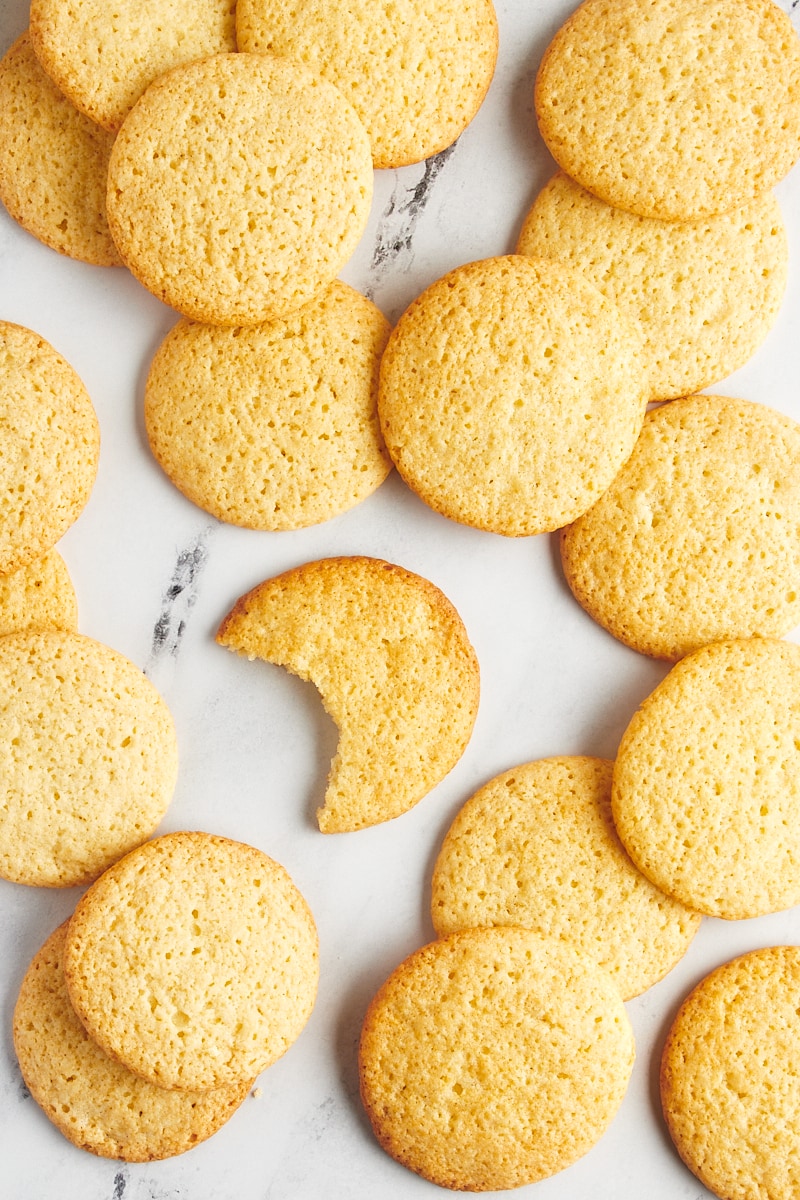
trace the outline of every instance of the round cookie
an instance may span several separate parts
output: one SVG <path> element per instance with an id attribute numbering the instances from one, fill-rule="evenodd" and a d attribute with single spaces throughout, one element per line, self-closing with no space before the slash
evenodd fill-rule
<path id="1" fill-rule="evenodd" d="M 390 338 L 381 366 L 379 412 L 387 449 L 404 480 L 428 505 L 449 518 L 492 532 L 518 537 L 555 530 L 585 512 L 606 489 L 633 448 L 643 420 L 648 390 L 639 352 L 640 337 L 615 306 L 577 271 L 563 264 L 516 255 L 485 260 L 458 268 L 429 287 L 404 313 Z"/>
<path id="2" fill-rule="evenodd" d="M 173 723 L 165 702 L 137 666 L 110 648 L 72 631 L 15 633 L 0 639 L 0 744 L 3 748 L 3 804 L 0 813 L 0 876 L 15 882 L 50 887 L 75 886 L 89 882 L 128 851 L 148 838 L 165 814 L 177 778 L 177 747 Z"/>
<path id="3" fill-rule="evenodd" d="M 112 137 L 75 109 L 45 73 L 32 50 L 27 33 L 20 36 L 0 62 L 0 199 L 12 217 L 34 236 L 58 252 L 95 265 L 119 265 L 120 259 L 108 228 L 106 213 L 106 184 Z"/>
<path id="4" fill-rule="evenodd" d="M 663 977 L 683 955 L 699 926 L 700 918 L 656 888 L 633 865 L 621 845 L 611 816 L 611 784 L 613 763 L 596 758 L 562 757 L 528 763 L 503 773 L 482 787 L 460 810 L 446 835 L 433 871 L 431 909 L 433 923 L 439 937 L 464 928 L 504 925 L 524 926 L 544 935 L 569 941 L 607 971 L 625 999 L 638 995 Z"/>
<path id="5" fill-rule="evenodd" d="M 375 168 L 400 167 L 428 158 L 452 144 L 476 114 L 490 85 L 498 50 L 497 22 L 491 0 L 352 0 L 332 5 L 322 0 L 301 0 L 290 7 L 277 0 L 239 0 L 236 17 L 239 50 L 284 55 L 301 61 L 339 88 L 354 106 L 369 133 Z"/>
<path id="6" fill-rule="evenodd" d="M 76 594 L 64 560 L 56 551 L 50 551 L 44 556 L 8 575 L 0 575 L 0 636 L 28 631 L 50 629 L 75 631 L 78 619 Z"/>
<path id="7" fill-rule="evenodd" d="M 236 51 L 235 0 L 158 0 L 158 5 L 143 6 L 139 0 L 116 0 L 112 6 L 101 0 L 72 0 L 68 5 L 58 0 L 31 0 L 30 13 L 31 38 L 37 55 L 53 81 L 80 111 L 109 131 L 116 132 L 135 101 L 152 81 L 171 68 L 218 53 Z"/>
<path id="8" fill-rule="evenodd" d="M 216 641 L 241 654 L 275 663 L 316 684 L 326 710 L 338 727 L 339 741 L 318 820 L 322 832 L 351 831 L 396 817 L 418 803 L 450 770 L 461 756 L 471 736 L 479 701 L 479 667 L 463 623 L 448 598 L 428 580 L 382 560 L 356 557 L 326 559 L 301 566 L 263 583 L 239 599 L 220 627 Z"/>
<path id="9" fill-rule="evenodd" d="M 663 1111 L 674 1143 L 685 1163 L 711 1191 L 727 1200 L 794 1200 L 800 1192 L 800 1160 L 797 1153 L 800 1106 L 797 1084 L 797 1063 L 800 1056 L 800 1024 L 797 999 L 800 992 L 800 947 L 778 946 L 752 951 L 719 967 L 701 981 L 684 1002 L 672 1026 L 662 1055 L 661 1088 Z"/>
<path id="10" fill-rule="evenodd" d="M 565 1168 L 589 1150 L 606 1130 L 624 1096 L 634 1059 L 633 1035 L 618 991 L 603 970 L 564 941 L 543 938 L 525 929 L 505 927 L 456 932 L 419 950 L 398 967 L 374 997 L 364 1020 L 359 1054 L 362 1099 L 377 1139 L 393 1158 L 439 1186 L 474 1191 L 513 1188 L 540 1180 Z"/>
<path id="11" fill-rule="evenodd" d="M 380 358 L 389 335 L 389 324 L 374 304 L 343 283 L 336 281 L 290 317 L 249 328 L 223 328 L 182 321 L 166 336 L 151 365 L 145 392 L 145 420 L 150 447 L 161 466 L 186 497 L 225 522 L 266 530 L 295 529 L 327 520 L 363 501 L 383 482 L 391 467 L 382 442 L 377 415 L 377 387 Z"/>
<path id="12" fill-rule="evenodd" d="M 620 743 L 613 776 L 612 807 L 618 834 L 635 864 L 660 888 L 697 912 L 728 919 L 746 918 L 786 909 L 800 902 L 800 645 L 756 637 L 705 646 L 675 665 L 633 717 Z"/>
<path id="13" fill-rule="evenodd" d="M 255 848 L 202 832 L 171 833 L 141 846 L 108 870 L 81 899 L 71 920 L 64 950 L 64 971 L 71 1002 L 79 1018 L 103 1051 L 152 1083 L 166 1088 L 206 1090 L 252 1078 L 284 1053 L 303 1030 L 315 1002 L 318 977 L 318 943 L 315 925 L 307 904 L 283 867 Z"/>
<path id="14" fill-rule="evenodd" d="M 29 1091 L 51 1121 L 75 1146 L 100 1156 L 134 1162 L 159 1160 L 187 1151 L 216 1132 L 243 1102 L 251 1084 L 247 1081 L 204 1092 L 167 1090 L 150 1084 L 104 1054 L 89 1037 L 70 1004 L 62 964 L 67 922 L 54 932 L 34 958 L 24 978 L 14 1012 L 13 1037 L 22 1076 Z"/>
<path id="15" fill-rule="evenodd" d="M 800 426 L 784 415 L 760 405 L 727 397 L 703 395 L 677 400 L 648 414 L 636 447 L 603 498 L 562 534 L 561 553 L 566 579 L 577 600 L 595 620 L 631 648 L 662 659 L 675 660 L 706 643 L 737 637 L 782 636 L 800 623 Z"/>
<path id="16" fill-rule="evenodd" d="M 541 61 L 535 87 L 535 106 L 541 135 L 559 166 L 584 187 L 612 205 L 645 216 L 677 221 L 699 220 L 742 206 L 780 181 L 800 155 L 800 41 L 788 15 L 772 0 L 585 0 L 554 36 Z"/>
<path id="17" fill-rule="evenodd" d="M 4 449 L 0 463 L 0 573 L 8 574 L 33 561 L 52 548 L 81 512 L 94 484 L 99 454 L 99 429 L 92 403 L 75 371 L 43 338 L 29 329 L 7 322 L 0 322 L 0 440 Z"/>
<path id="18" fill-rule="evenodd" d="M 371 201 L 373 176 L 368 136 L 355 112 L 339 91 L 297 62 L 264 55 L 226 53 L 174 69 L 151 84 L 124 121 L 111 153 L 107 202 L 109 226 L 122 258 L 145 287 L 189 318 L 216 324 L 249 325 L 289 314 L 313 297 L 336 276 L 351 255 L 365 227 Z"/>
<path id="19" fill-rule="evenodd" d="M 579 269 L 643 331 L 643 357 L 649 367 L 651 399 L 660 400 L 685 396 L 714 384 L 744 365 L 765 338 L 779 312 L 787 280 L 788 244 L 778 202 L 768 191 L 744 207 L 694 224 L 668 222 L 642 217 L 609 206 L 559 171 L 541 191 L 526 218 L 517 247 L 519 253 L 557 259 Z"/>

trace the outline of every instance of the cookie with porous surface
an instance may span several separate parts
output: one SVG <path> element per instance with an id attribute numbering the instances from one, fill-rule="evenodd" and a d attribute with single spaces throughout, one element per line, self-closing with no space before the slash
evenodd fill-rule
<path id="1" fill-rule="evenodd" d="M 0 876 L 21 884 L 58 887 L 89 883 L 118 858 L 150 836 L 168 808 L 177 777 L 177 746 L 173 721 L 164 701 L 137 666 L 109 647 L 72 631 L 12 633 L 0 639 L 0 736 L 4 785 L 0 821 Z"/>
<path id="2" fill-rule="evenodd" d="M 706 643 L 734 637 L 783 636 L 800 623 L 800 425 L 776 411 L 752 402 L 718 396 L 701 395 L 678 400 L 648 413 L 638 443 L 605 495 L 562 534 L 561 553 L 566 579 L 578 601 L 594 619 L 627 645 L 655 657 L 674 660 Z"/>
<path id="3" fill-rule="evenodd" d="M 556 162 L 575 180 L 608 203 L 641 215 L 676 221 L 699 220 L 742 206 L 777 183 L 800 156 L 800 40 L 788 15 L 772 0 L 584 0 L 553 38 L 542 59 L 536 79 L 535 105 L 540 131 Z"/>
<path id="4" fill-rule="evenodd" d="M 51 550 L 44 556 L 8 575 L 0 575 L 0 636 L 32 630 L 53 629 L 76 630 L 78 619 L 76 594 L 66 565 L 60 554 Z"/>
<path id="5" fill-rule="evenodd" d="M 173 69 L 150 85 L 126 118 L 111 151 L 107 205 L 110 228 L 121 257 L 144 286 L 187 317 L 215 324 L 247 325 L 286 315 L 310 300 L 335 277 L 352 254 L 365 226 L 371 202 L 373 174 L 368 136 L 354 110 L 337 89 L 298 63 L 269 55 L 222 54 Z"/>
<path id="6" fill-rule="evenodd" d="M 22 982 L 14 1012 L 13 1029 L 14 1045 L 25 1084 L 48 1118 L 74 1144 L 97 1155 L 132 1162 L 152 1161 L 183 1153 L 212 1135 L 230 1118 L 247 1095 L 251 1082 L 246 1081 L 203 1092 L 168 1090 L 148 1083 L 108 1056 L 92 1041 L 72 1008 L 65 983 L 62 962 L 67 929 L 66 922 L 51 935 L 34 958 Z"/>
<path id="7" fill-rule="evenodd" d="M 97 265 L 119 265 L 120 259 L 109 231 L 106 214 L 107 171 L 113 137 L 77 110 L 49 78 L 33 53 L 28 35 L 23 33 L 0 62 L 0 198 L 12 217 L 34 236 L 60 253 Z"/>
<path id="8" fill-rule="evenodd" d="M 611 813 L 612 762 L 600 759 L 572 756 L 527 763 L 505 772 L 486 784 L 460 809 L 445 838 L 433 871 L 431 906 L 433 924 L 439 936 L 464 928 L 515 924 L 573 943 L 607 970 L 626 1000 L 639 994 L 663 977 L 684 954 L 699 926 L 700 917 L 660 891 L 636 869 L 619 841 Z"/>
<path id="9" fill-rule="evenodd" d="M 381 439 L 377 413 L 377 384 L 380 359 L 389 334 L 389 324 L 374 304 L 343 283 L 336 281 L 292 316 L 245 329 L 216 327 L 183 320 L 168 334 L 152 361 L 145 392 L 145 421 L 151 449 L 162 468 L 188 498 L 223 521 L 258 529 L 294 529 L 325 521 L 353 507 L 377 489 L 392 468 Z"/>
<path id="10" fill-rule="evenodd" d="M 642 217 L 608 205 L 560 172 L 540 192 L 527 216 L 519 238 L 518 253 L 560 260 L 577 268 L 641 327 L 644 340 L 643 356 L 650 370 L 650 397 L 655 400 L 684 396 L 712 385 L 744 364 L 765 338 L 778 314 L 787 281 L 788 243 L 778 202 L 769 191 L 743 207 L 704 221 L 680 224 Z"/>
<path id="11" fill-rule="evenodd" d="M 411 808 L 448 773 L 462 755 L 471 735 L 479 700 L 479 667 L 462 621 L 451 603 L 433 583 L 401 567 L 368 557 L 330 558 L 306 564 L 259 585 L 238 601 L 217 632 L 217 642 L 245 656 L 275 663 L 316 684 L 325 707 L 339 729 L 339 743 L 317 819 L 322 832 L 346 832 L 393 818 Z"/>
<path id="12" fill-rule="evenodd" d="M 518 1187 L 551 1176 L 585 1154 L 605 1132 L 624 1096 L 634 1059 L 633 1033 L 616 986 L 596 963 L 567 943 L 518 928 L 500 927 L 456 932 L 423 948 L 404 961 L 381 987 L 369 1007 L 362 1030 L 359 1059 L 362 1099 L 378 1141 L 391 1156 L 433 1183 L 455 1189 L 483 1191 Z"/>
<path id="13" fill-rule="evenodd" d="M 206 833 L 180 832 L 163 836 L 136 849 L 102 875 L 80 901 L 71 920 L 64 949 L 64 971 L 71 1003 L 88 1032 L 106 1053 L 155 1085 L 182 1090 L 205 1090 L 251 1079 L 281 1056 L 300 1035 L 314 1006 L 318 979 L 318 940 L 311 910 L 283 867 L 254 847 Z"/>
<path id="14" fill-rule="evenodd" d="M 380 368 L 379 413 L 387 449 L 404 480 L 428 505 L 449 518 L 492 532 L 517 536 L 553 531 L 584 513 L 607 488 L 632 449 L 644 418 L 648 387 L 640 354 L 640 335 L 619 309 L 573 268 L 553 261 L 514 255 L 466 264 L 431 285 L 403 314 L 391 336 Z"/>
<path id="15" fill-rule="evenodd" d="M 7 574 L 35 560 L 50 550 L 80 514 L 93 488 L 99 457 L 99 427 L 92 403 L 76 372 L 46 340 L 32 330 L 7 322 L 0 322 L 0 441 L 4 450 L 0 462 L 0 573 Z"/>
<path id="16" fill-rule="evenodd" d="M 498 48 L 497 22 L 491 0 L 360 0 L 345 0 L 333 4 L 319 0 L 301 0 L 289 7 L 279 0 L 238 0 L 236 19 L 240 51 L 268 52 L 300 60 L 341 89 L 357 110 L 369 133 L 375 167 L 400 167 L 434 155 L 454 142 L 478 110 L 492 79 Z"/>
<path id="17" fill-rule="evenodd" d="M 718 967 L 700 982 L 684 1002 L 673 1023 L 661 1059 L 661 1102 L 670 1134 L 684 1162 L 713 1193 L 728 1200 L 794 1200 L 800 1192 L 800 1161 L 797 1150 L 800 1127 L 800 1096 L 797 1065 L 800 1060 L 800 1016 L 797 1009 L 800 990 L 800 946 L 776 946 L 752 951 Z"/>
<path id="18" fill-rule="evenodd" d="M 214 54 L 236 51 L 235 0 L 160 0 L 157 5 L 143 6 L 139 0 L 117 0 L 112 6 L 101 0 L 72 0 L 68 5 L 56 0 L 31 0 L 30 13 L 31 38 L 38 58 L 55 83 L 80 111 L 108 130 L 116 132 L 135 101 L 153 80 L 171 68 Z"/>
<path id="19" fill-rule="evenodd" d="M 613 776 L 612 809 L 619 836 L 635 864 L 655 885 L 695 911 L 728 919 L 743 919 L 785 909 L 800 903 L 800 645 L 769 639 L 755 638 L 713 643 L 679 661 L 634 715 L 620 743 Z"/>

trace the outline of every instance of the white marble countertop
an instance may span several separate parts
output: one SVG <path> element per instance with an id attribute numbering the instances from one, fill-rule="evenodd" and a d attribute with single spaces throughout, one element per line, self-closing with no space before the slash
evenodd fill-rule
<path id="1" fill-rule="evenodd" d="M 0 316 L 36 329 L 71 362 L 86 383 L 99 417 L 103 445 L 97 484 L 85 511 L 60 544 L 78 592 L 81 631 L 119 649 L 142 667 L 165 696 L 176 719 L 181 753 L 179 787 L 162 829 L 202 828 L 254 844 L 285 865 L 313 907 L 321 941 L 321 982 L 316 1010 L 297 1044 L 259 1080 L 262 1088 L 213 1139 L 179 1158 L 148 1165 L 124 1165 L 79 1152 L 51 1126 L 23 1087 L 9 1032 L 18 985 L 34 952 L 73 908 L 79 893 L 0 885 L 0 1198 L 16 1200 L 294 1200 L 433 1197 L 439 1190 L 393 1162 L 375 1143 L 358 1101 L 355 1054 L 361 1019 L 374 990 L 405 955 L 434 937 L 428 913 L 430 869 L 451 818 L 475 788 L 505 768 L 549 754 L 613 755 L 634 709 L 668 670 L 624 647 L 591 623 L 563 583 L 554 537 L 507 539 L 457 525 L 431 512 L 393 475 L 369 501 L 328 524 L 293 533 L 252 532 L 220 524 L 190 504 L 173 488 L 149 454 L 143 430 L 142 392 L 150 357 L 176 317 L 120 269 L 99 269 L 68 260 L 37 243 L 0 211 Z M 321 556 L 356 553 L 383 556 L 433 580 L 459 608 L 482 668 L 482 700 L 474 736 L 460 764 L 418 807 L 396 820 L 352 835 L 322 836 L 313 821 L 337 737 L 313 689 L 275 667 L 241 660 L 213 643 L 216 627 L 240 593 L 284 569 Z M 393 320 L 425 286 L 459 263 L 512 251 L 523 215 L 554 167 L 534 127 L 531 86 L 543 48 L 573 6 L 572 0 L 496 0 L 502 38 L 496 75 L 483 109 L 455 146 L 427 164 L 378 173 L 371 223 L 343 277 L 371 296 Z M 709 1195 L 679 1161 L 660 1118 L 657 1059 L 670 1021 L 686 992 L 712 967 L 743 951 L 778 942 L 800 942 L 800 911 L 741 922 L 705 921 L 687 955 L 663 981 L 628 1005 L 637 1040 L 637 1064 L 623 1107 L 602 1141 L 570 1170 L 525 1190 L 539 1200 L 675 1200 Z M 762 402 L 800 418 L 800 167 L 778 187 L 792 253 L 788 294 L 775 328 L 746 367 L 713 390 Z M 4 50 L 27 24 L 25 0 L 0 0 L 0 50 Z M 780 1 L 800 29 L 799 0 Z"/>

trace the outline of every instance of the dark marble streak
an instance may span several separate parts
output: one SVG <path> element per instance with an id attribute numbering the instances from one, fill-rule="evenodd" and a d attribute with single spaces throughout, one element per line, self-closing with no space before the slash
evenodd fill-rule
<path id="1" fill-rule="evenodd" d="M 121 1169 L 114 1177 L 112 1200 L 122 1200 L 127 1187 L 128 1178 L 125 1172 Z"/>
<path id="2" fill-rule="evenodd" d="M 162 596 L 161 609 L 153 630 L 149 666 L 151 667 L 166 655 L 176 659 L 191 611 L 196 603 L 201 575 L 209 556 L 208 541 L 213 527 L 209 526 L 179 552 L 174 570 L 168 587 Z"/>
<path id="3" fill-rule="evenodd" d="M 422 175 L 409 187 L 409 172 L 413 168 L 403 168 L 398 171 L 395 187 L 379 221 L 365 292 L 372 301 L 383 280 L 391 271 L 408 267 L 413 261 L 413 238 L 415 229 L 428 202 L 435 182 L 457 146 L 456 142 L 439 154 L 422 163 Z"/>

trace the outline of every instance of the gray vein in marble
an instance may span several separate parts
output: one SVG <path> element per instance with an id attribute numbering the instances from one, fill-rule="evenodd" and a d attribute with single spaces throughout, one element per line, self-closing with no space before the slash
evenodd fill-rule
<path id="1" fill-rule="evenodd" d="M 415 183 L 409 186 L 409 167 L 398 171 L 396 183 L 390 198 L 379 220 L 365 293 L 372 301 L 384 278 L 391 272 L 408 270 L 413 262 L 414 254 L 412 244 L 415 229 L 430 198 L 434 184 L 457 146 L 457 141 L 439 154 L 421 164 L 422 172 Z"/>
<path id="2" fill-rule="evenodd" d="M 169 585 L 162 596 L 160 613 L 153 629 L 151 649 L 146 674 L 165 656 L 176 660 L 191 612 L 197 600 L 201 575 L 208 559 L 208 542 L 213 526 L 208 526 L 179 552 Z"/>
<path id="3" fill-rule="evenodd" d="M 112 1200 L 122 1200 L 126 1189 L 128 1180 L 125 1172 L 121 1170 L 115 1175 L 113 1187 Z"/>

